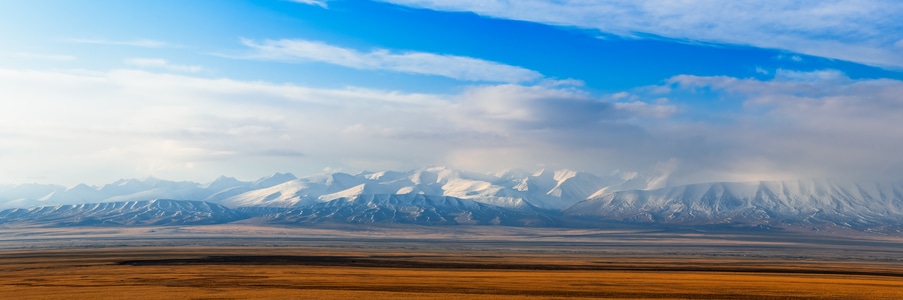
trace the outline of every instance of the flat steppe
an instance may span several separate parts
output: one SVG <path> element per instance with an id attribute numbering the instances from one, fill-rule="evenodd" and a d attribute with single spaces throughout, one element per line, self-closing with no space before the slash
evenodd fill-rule
<path id="1" fill-rule="evenodd" d="M 741 233 L 634 229 L 600 230 L 487 227 L 422 227 L 410 226 L 311 228 L 287 228 L 241 225 L 219 225 L 215 226 L 120 228 L 0 228 L 0 299 L 236 299 L 259 298 L 301 299 L 555 299 L 559 298 L 676 299 L 903 299 L 903 238 L 851 233 L 817 235 L 805 232 L 745 232 Z"/>

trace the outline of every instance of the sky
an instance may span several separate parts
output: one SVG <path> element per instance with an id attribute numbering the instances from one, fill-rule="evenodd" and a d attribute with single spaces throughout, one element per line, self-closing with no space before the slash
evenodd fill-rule
<path id="1" fill-rule="evenodd" d="M 122 178 L 159 178 L 208 182 L 223 174 L 248 181 L 277 172 L 291 172 L 300 176 L 323 172 L 403 170 L 439 165 L 479 172 L 565 168 L 599 174 L 669 174 L 673 183 L 821 178 L 903 180 L 903 20 L 903 2 L 892 0 L 823 1 L 615 0 L 431 0 L 113 1 L 32 0 L 0 2 L 0 183 L 104 184 Z"/>

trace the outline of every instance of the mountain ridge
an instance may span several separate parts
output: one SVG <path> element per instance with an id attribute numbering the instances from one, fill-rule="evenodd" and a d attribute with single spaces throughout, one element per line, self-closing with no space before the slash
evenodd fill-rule
<path id="1" fill-rule="evenodd" d="M 449 196 L 437 196 L 417 194 L 375 194 L 371 195 L 362 195 L 351 198 L 341 198 L 297 208 L 293 208 L 266 218 L 266 224 L 313 224 L 328 223 L 351 224 L 405 224 L 428 225 L 495 225 L 518 226 L 551 226 L 556 223 L 552 218 L 540 212 L 534 211 L 516 210 Z"/>
<path id="2" fill-rule="evenodd" d="M 794 180 L 790 181 L 772 181 L 694 184 L 651 190 L 621 191 L 581 202 L 564 210 L 565 214 L 579 216 L 595 216 L 609 219 L 645 223 L 680 224 L 711 224 L 744 223 L 750 225 L 811 224 L 829 224 L 857 229 L 864 229 L 886 225 L 897 226 L 903 223 L 903 184 L 893 183 L 860 183 L 825 180 Z"/>
<path id="3" fill-rule="evenodd" d="M 611 176 L 597 176 L 589 173 L 566 170 L 527 172 L 501 172 L 494 174 L 485 174 L 462 171 L 443 167 L 430 167 L 406 171 L 363 172 L 357 174 L 337 173 L 320 174 L 299 178 L 290 173 L 278 173 L 250 182 L 223 176 L 205 184 L 183 181 L 169 181 L 151 177 L 144 179 L 123 179 L 98 187 L 79 184 L 69 188 L 57 185 L 43 184 L 8 185 L 0 187 L 0 208 L 30 207 L 43 205 L 76 204 L 94 202 L 136 201 L 150 199 L 188 199 L 220 203 L 231 207 L 248 206 L 288 207 L 301 206 L 343 198 L 367 194 L 405 194 L 444 195 L 512 208 L 533 206 L 548 209 L 562 209 L 583 200 L 605 188 L 611 189 L 612 184 L 622 184 L 624 180 Z"/>
<path id="4" fill-rule="evenodd" d="M 94 203 L 48 206 L 29 208 L 15 208 L 0 211 L 0 224 L 12 224 L 56 227 L 77 226 L 135 226 L 188 225 L 205 225 L 227 223 L 247 218 L 246 215 L 218 204 L 200 201 L 161 199 L 140 201 Z"/>
<path id="5" fill-rule="evenodd" d="M 466 172 L 442 167 L 430 167 L 406 171 L 363 172 L 355 174 L 337 172 L 298 178 L 290 173 L 276 173 L 253 182 L 247 182 L 223 176 L 207 184 L 149 178 L 143 180 L 125 179 L 99 187 L 80 184 L 67 189 L 57 185 L 28 184 L 20 185 L 0 185 L 0 206 L 24 207 L 143 201 L 147 199 L 185 199 L 208 202 L 259 217 L 295 210 L 295 217 L 268 218 L 269 222 L 306 225 L 345 220 L 357 224 L 395 222 L 427 225 L 436 220 L 442 224 L 469 224 L 455 220 L 463 214 L 471 214 L 475 223 L 483 225 L 508 224 L 515 226 L 559 226 L 563 224 L 591 224 L 593 220 L 639 224 L 688 225 L 735 225 L 745 227 L 779 228 L 783 226 L 823 227 L 828 226 L 903 233 L 903 183 L 860 182 L 823 179 L 741 182 L 720 182 L 670 186 L 652 189 L 668 180 L 666 175 L 644 176 L 635 173 L 618 176 L 601 176 L 569 170 L 542 170 L 535 172 L 515 170 L 484 174 Z M 433 219 L 425 220 L 409 215 L 412 208 L 433 214 Z M 494 216 L 511 217 L 501 224 L 481 215 L 481 211 Z M 517 218 L 534 218 L 534 222 L 519 222 Z M 391 215 L 399 219 L 384 218 Z"/>

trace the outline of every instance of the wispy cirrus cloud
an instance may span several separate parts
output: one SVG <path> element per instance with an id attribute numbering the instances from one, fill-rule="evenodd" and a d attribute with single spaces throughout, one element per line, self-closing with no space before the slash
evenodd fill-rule
<path id="1" fill-rule="evenodd" d="M 266 40 L 259 42 L 247 39 L 242 39 L 243 44 L 254 49 L 254 53 L 243 58 L 291 62 L 311 61 L 327 63 L 360 70 L 379 70 L 413 74 L 439 76 L 466 81 L 507 82 L 531 82 L 544 78 L 539 72 L 516 66 L 469 57 L 410 51 L 396 52 L 384 49 L 378 49 L 367 52 L 332 45 L 321 42 L 298 39 Z"/>
<path id="2" fill-rule="evenodd" d="M 328 0 L 290 0 L 290 1 L 303 4 L 319 6 L 323 8 L 328 8 L 327 1 Z"/>
<path id="3" fill-rule="evenodd" d="M 77 57 L 71 55 L 53 54 L 44 53 L 22 52 L 17 52 L 12 54 L 13 56 L 21 58 L 42 60 L 59 61 L 73 61 L 77 59 Z"/>
<path id="4" fill-rule="evenodd" d="M 153 68 L 171 71 L 182 72 L 199 72 L 203 70 L 203 67 L 195 65 L 187 65 L 173 64 L 164 59 L 156 58 L 131 58 L 125 60 L 124 63 L 128 65 L 145 68 Z"/>
<path id="5" fill-rule="evenodd" d="M 381 0 L 399 5 L 445 11 L 467 11 L 490 17 L 543 23 L 559 26 L 573 26 L 596 29 L 606 33 L 633 38 L 655 38 L 662 37 L 680 40 L 747 45 L 764 48 L 788 50 L 794 52 L 879 66 L 903 68 L 903 54 L 899 45 L 903 44 L 903 27 L 899 21 L 903 18 L 903 2 L 892 0 L 826 0 L 766 1 L 749 0 L 733 1 L 703 0 L 686 1 L 654 0 L 642 1 L 620 0 L 585 1 L 581 0 Z"/>
<path id="6" fill-rule="evenodd" d="M 67 39 L 66 41 L 74 43 L 87 44 L 109 45 L 122 46 L 127 46 L 149 48 L 159 48 L 170 47 L 174 46 L 166 42 L 150 39 L 121 40 L 95 39 L 74 38 L 72 39 Z"/>

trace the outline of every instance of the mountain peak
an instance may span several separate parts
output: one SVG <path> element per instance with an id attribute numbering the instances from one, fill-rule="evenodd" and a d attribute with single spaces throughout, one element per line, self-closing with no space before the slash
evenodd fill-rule
<path id="1" fill-rule="evenodd" d="M 106 186 L 110 186 L 123 187 L 131 185 L 139 184 L 142 182 L 134 178 L 131 178 L 127 179 L 123 178 L 116 181 L 112 183 Z"/>
<path id="2" fill-rule="evenodd" d="M 86 190 L 96 191 L 97 189 L 97 187 L 86 185 L 88 184 L 80 183 L 67 189 L 67 192 L 74 191 L 88 191 Z"/>
<path id="3" fill-rule="evenodd" d="M 241 181 L 233 177 L 229 177 L 222 175 L 213 181 L 202 186 L 203 188 L 208 189 L 223 189 L 231 187 L 239 186 L 247 184 L 247 183 Z"/>
<path id="4" fill-rule="evenodd" d="M 265 177 L 261 178 L 254 182 L 254 186 L 261 188 L 271 187 L 279 184 L 298 179 L 297 177 L 290 173 L 281 173 L 277 172 L 270 176 Z"/>
<path id="5" fill-rule="evenodd" d="M 157 178 L 153 176 L 147 176 L 145 179 L 141 180 L 141 182 L 150 185 L 154 185 L 158 183 L 163 180 Z"/>

